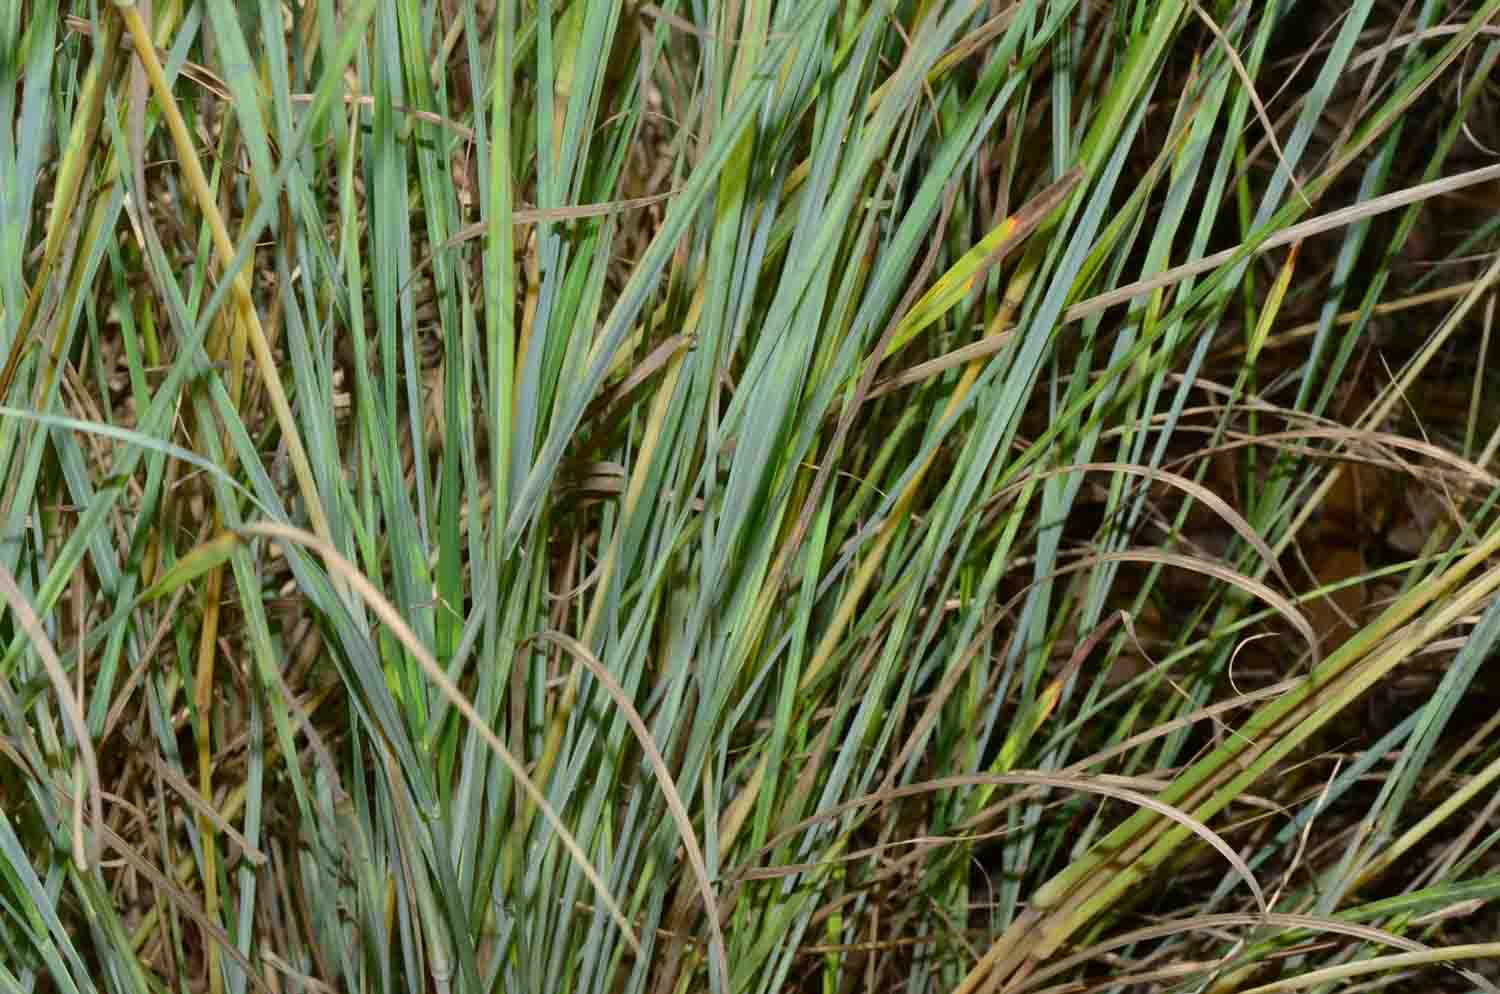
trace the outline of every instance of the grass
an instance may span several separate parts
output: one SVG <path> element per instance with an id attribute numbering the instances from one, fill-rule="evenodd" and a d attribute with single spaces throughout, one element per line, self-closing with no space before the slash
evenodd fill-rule
<path id="1" fill-rule="evenodd" d="M 1463 3 L 983 2 L 400 0 L 83 4 L 30 0 L 0 12 L 0 600 L 0 992 L 329 991 L 1071 991 L 1496 990 L 1500 754 L 1495 749 L 1500 413 L 1493 382 L 1496 0 Z"/>

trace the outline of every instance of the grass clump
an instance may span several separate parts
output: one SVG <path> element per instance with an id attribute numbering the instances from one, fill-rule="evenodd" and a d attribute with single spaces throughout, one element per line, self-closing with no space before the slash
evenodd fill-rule
<path id="1" fill-rule="evenodd" d="M 0 991 L 1003 991 L 1495 988 L 1496 686 L 1485 670 L 1500 631 L 1494 460 L 1500 432 L 1490 361 L 1498 136 L 1491 127 L 1498 1 L 1467 3 L 984 2 L 635 4 L 592 0 L 329 0 L 73 5 L 38 0 L 0 12 L 0 347 L 0 637 Z"/>

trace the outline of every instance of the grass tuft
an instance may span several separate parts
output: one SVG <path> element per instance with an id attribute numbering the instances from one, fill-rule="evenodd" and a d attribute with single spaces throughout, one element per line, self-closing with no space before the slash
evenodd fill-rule
<path id="1" fill-rule="evenodd" d="M 1450 4 L 1157 2 L 463 0 L 69 3 L 29 0 L 0 10 L 0 992 L 573 991 L 603 994 L 1074 991 L 1497 990 L 1498 686 L 1486 669 L 1500 641 L 1499 405 L 1491 372 L 1496 258 L 1495 0 Z"/>

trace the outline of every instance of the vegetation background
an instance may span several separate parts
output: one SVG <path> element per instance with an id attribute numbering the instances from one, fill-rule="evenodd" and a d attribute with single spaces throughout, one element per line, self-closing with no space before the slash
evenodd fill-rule
<path id="1" fill-rule="evenodd" d="M 342 0 L 10 1 L 0 13 L 0 740 L 0 992 L 896 991 L 1495 991 L 1500 860 L 1497 452 L 1500 422 L 1492 349 L 1500 224 L 1500 0 L 1121 0 Z"/>

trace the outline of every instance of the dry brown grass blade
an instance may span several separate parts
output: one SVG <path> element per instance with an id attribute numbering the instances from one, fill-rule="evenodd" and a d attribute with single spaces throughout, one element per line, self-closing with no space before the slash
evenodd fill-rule
<path id="1" fill-rule="evenodd" d="M 155 772 L 184 799 L 192 809 L 210 822 L 232 842 L 252 865 L 260 867 L 267 863 L 267 856 L 240 833 L 181 774 L 174 770 L 153 753 L 147 756 L 149 763 Z"/>
<path id="2" fill-rule="evenodd" d="M 990 335 L 931 360 L 916 365 L 877 383 L 871 388 L 867 399 L 873 399 L 896 390 L 918 383 L 965 364 L 994 354 L 1006 346 L 1014 337 L 1014 329 L 1007 329 L 1002 332 Z"/>
<path id="3" fill-rule="evenodd" d="M 101 856 L 100 826 L 104 825 L 99 770 L 82 703 L 69 685 L 66 672 L 40 620 L 8 570 L 0 564 L 0 593 L 15 615 L 18 624 L 32 642 L 58 698 L 61 713 L 73 737 L 88 788 L 89 805 L 95 830 L 86 852 L 82 832 L 83 808 L 81 795 L 75 797 L 73 815 L 74 860 L 81 871 L 98 866 Z"/>
<path id="4" fill-rule="evenodd" d="M 1259 255 L 1323 233 L 1350 225 L 1370 217 L 1482 183 L 1500 179 L 1500 165 L 1491 165 L 1397 191 L 1324 214 L 1276 232 L 1259 243 L 1251 254 Z M 1212 271 L 1229 262 L 1246 248 L 1243 244 L 1167 270 L 1157 275 L 1090 298 L 1072 306 L 1064 314 L 1063 320 L 1070 323 L 1176 284 L 1188 278 Z"/>
<path id="5" fill-rule="evenodd" d="M 584 417 L 585 421 L 600 417 L 614 409 L 642 384 L 663 368 L 674 356 L 693 345 L 696 335 L 688 332 L 673 335 L 659 343 L 644 359 L 640 360 L 609 394 L 597 397 L 591 404 Z"/>
<path id="6" fill-rule="evenodd" d="M 417 120 L 444 128 L 470 141 L 477 137 L 474 130 L 451 119 L 432 112 L 409 107 L 401 104 L 392 104 L 391 109 L 397 113 L 406 114 Z M 373 107 L 375 102 L 373 95 L 363 94 L 345 94 L 343 99 L 346 105 L 357 105 L 363 107 Z M 293 103 L 310 104 L 316 99 L 316 95 L 311 93 L 296 93 L 289 96 Z"/>
<path id="7" fill-rule="evenodd" d="M 1388 432 L 1357 428 L 1339 429 L 1329 428 L 1279 432 L 1257 437 L 1230 432 L 1230 437 L 1235 439 L 1234 445 L 1257 444 L 1260 440 L 1275 445 L 1288 441 L 1324 439 L 1345 442 L 1369 443 L 1384 448 L 1407 451 L 1448 467 L 1459 481 L 1487 489 L 1500 489 L 1500 480 L 1481 466 L 1438 445 Z M 1400 468 L 1399 464 L 1377 463 L 1388 468 Z"/>
<path id="8" fill-rule="evenodd" d="M 1282 570 L 1271 548 L 1243 516 L 1236 511 L 1223 499 L 1203 485 L 1173 472 L 1144 465 L 1114 462 L 1092 462 L 1062 467 L 1031 475 L 1040 479 L 1079 472 L 1109 472 L 1142 477 L 1149 480 L 1158 480 L 1188 494 L 1215 513 L 1255 550 L 1268 567 L 1289 590 L 1293 585 Z M 1019 481 L 1004 488 L 1000 494 L 1009 494 L 1025 485 Z"/>
<path id="9" fill-rule="evenodd" d="M 1303 202 L 1310 205 L 1306 192 L 1295 170 L 1287 159 L 1276 134 L 1275 127 L 1270 118 L 1254 84 L 1254 80 L 1234 47 L 1219 25 L 1196 0 L 1189 0 L 1189 5 L 1194 14 L 1202 21 L 1224 50 L 1233 69 L 1245 91 L 1265 132 L 1265 139 L 1270 142 L 1278 161 L 1285 171 Z"/>
<path id="10" fill-rule="evenodd" d="M 554 208 L 524 208 L 511 211 L 512 222 L 516 227 L 554 221 L 567 221 L 606 216 L 644 208 L 667 200 L 679 193 L 676 189 L 663 193 L 621 200 Z M 439 251 L 446 251 L 485 234 L 489 223 L 486 219 L 463 227 L 439 246 Z M 402 293 L 420 275 L 432 266 L 434 255 L 429 254 L 417 264 L 403 286 Z"/>
<path id="11" fill-rule="evenodd" d="M 1449 286 L 1380 303 L 1369 309 L 1370 317 L 1382 317 L 1412 309 L 1461 297 L 1473 288 L 1475 281 L 1466 281 Z M 1262 354 L 1267 350 L 1289 346 L 1300 340 L 1313 336 L 1323 324 L 1318 321 L 1309 321 L 1267 337 L 1261 348 Z M 1365 312 L 1365 308 L 1352 308 L 1336 315 L 1332 322 L 1333 327 L 1347 327 L 1356 323 Z M 1244 355 L 1247 350 L 1246 343 L 1239 342 L 1214 352 L 1215 356 L 1230 358 Z"/>
<path id="12" fill-rule="evenodd" d="M 1282 596 L 1260 581 L 1217 563 L 1195 557 L 1140 548 L 1111 552 L 1089 553 L 1034 580 L 1011 597 L 1003 607 L 1006 612 L 1014 609 L 1026 595 L 1030 588 L 1043 581 L 1060 578 L 1092 567 L 1102 562 L 1119 561 L 1153 562 L 1182 568 L 1208 575 L 1237 587 L 1264 601 L 1290 621 L 1308 643 L 1315 663 L 1321 659 L 1316 633 L 1307 619 L 1290 600 Z"/>
<path id="13" fill-rule="evenodd" d="M 615 201 L 551 208 L 524 208 L 512 211 L 512 223 L 518 226 L 557 221 L 570 221 L 611 215 L 644 208 L 666 201 L 679 193 L 678 189 L 663 193 Z M 488 221 L 481 221 L 463 227 L 442 244 L 441 248 L 450 249 L 484 234 L 488 226 Z"/>
<path id="14" fill-rule="evenodd" d="M 1142 793 L 1099 778 L 1028 772 L 1014 772 L 1005 774 L 981 774 L 952 776 L 881 790 L 841 803 L 800 821 L 779 833 L 761 848 L 760 854 L 772 852 L 779 845 L 808 828 L 831 821 L 847 812 L 901 798 L 950 789 L 975 786 L 1000 786 L 1049 787 L 1095 794 L 1125 801 L 1156 812 L 1184 827 L 1219 852 L 1245 882 L 1263 913 L 1269 912 L 1263 892 L 1248 865 L 1216 832 L 1184 811 Z"/>
<path id="15" fill-rule="evenodd" d="M 1060 772 L 1074 774 L 1127 753 L 1146 743 L 1166 736 L 1200 721 L 1214 718 L 1221 714 L 1273 698 L 1293 689 L 1302 681 L 1299 676 L 1192 711 L 1172 720 L 1163 722 L 1128 738 L 1108 748 L 1077 761 Z"/>
<path id="16" fill-rule="evenodd" d="M 1291 623 L 1308 643 L 1314 662 L 1321 658 L 1318 638 L 1311 624 L 1292 602 L 1261 582 L 1218 563 L 1185 555 L 1138 548 L 1119 551 L 1094 554 L 1090 558 L 1097 562 L 1118 561 L 1153 562 L 1199 572 L 1235 586 L 1266 602 Z"/>
<path id="17" fill-rule="evenodd" d="M 1293 688 L 1300 682 L 1299 678 L 1281 682 L 1195 711 L 1172 721 L 1155 726 L 1110 748 L 1087 757 L 1058 772 L 1065 776 L 1081 774 L 1090 767 L 1099 765 L 1155 739 L 1163 737 L 1199 721 L 1212 719 L 1221 714 L 1277 696 Z M 990 805 L 966 819 L 959 827 L 964 832 L 977 831 L 981 825 L 996 820 L 1005 810 L 1018 803 L 1034 800 L 1044 788 L 1036 787 L 1023 790 Z M 911 864 L 926 857 L 919 851 L 892 862 L 877 875 L 872 884 L 899 877 L 908 872 Z M 985 644 L 986 635 L 976 636 L 975 645 Z M 996 614 L 997 620 L 1005 617 L 1006 613 L 1002 611 Z"/>

